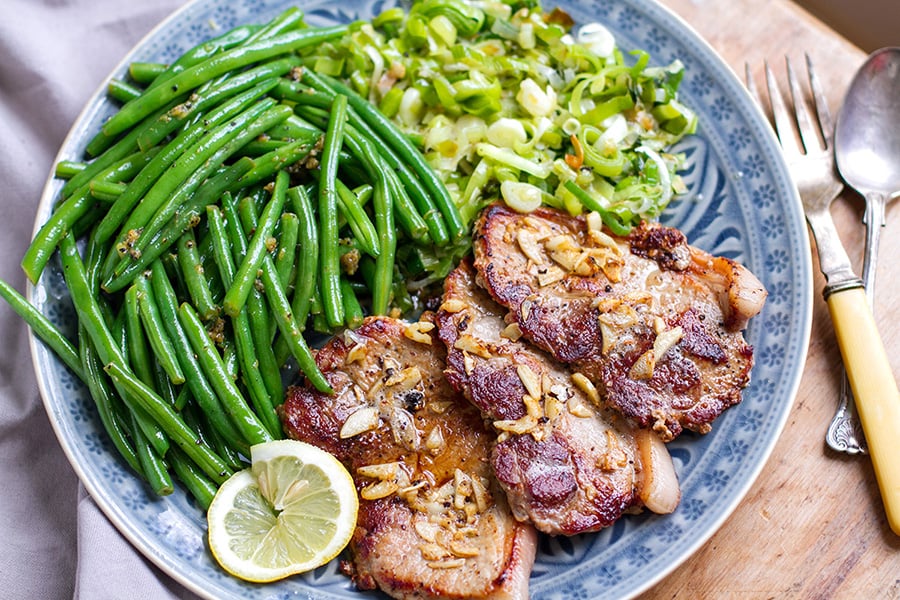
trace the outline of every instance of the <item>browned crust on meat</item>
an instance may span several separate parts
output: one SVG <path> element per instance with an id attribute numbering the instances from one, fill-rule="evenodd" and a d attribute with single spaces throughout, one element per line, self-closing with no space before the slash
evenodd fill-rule
<path id="1" fill-rule="evenodd" d="M 516 321 L 524 336 L 594 382 L 607 404 L 643 426 L 652 428 L 665 440 L 671 440 L 686 428 L 701 433 L 709 431 L 712 421 L 741 399 L 741 390 L 748 384 L 753 353 L 739 330 L 762 306 L 766 292 L 748 270 L 727 258 L 712 256 L 688 245 L 680 230 L 644 223 L 625 238 L 590 231 L 585 220 L 546 207 L 524 216 L 496 203 L 484 210 L 475 227 L 474 262 L 481 281 L 492 297 L 509 310 L 508 320 Z M 659 358 L 654 355 L 656 340 L 668 341 Z"/>
<path id="2" fill-rule="evenodd" d="M 316 355 L 317 363 L 336 394 L 325 396 L 309 386 L 291 387 L 279 411 L 287 436 L 314 444 L 336 455 L 352 473 L 361 497 L 357 526 L 349 547 L 351 560 L 344 568 L 360 589 L 380 589 L 397 598 L 527 598 L 528 578 L 534 558 L 536 542 L 534 528 L 514 520 L 502 491 L 492 477 L 488 457 L 495 436 L 486 429 L 478 411 L 451 388 L 441 373 L 446 354 L 441 343 L 426 332 L 415 341 L 408 335 L 408 322 L 371 316 L 356 330 L 331 339 Z M 373 407 L 379 412 L 378 424 L 349 436 L 346 426 L 350 416 Z M 365 469 L 389 469 L 393 475 L 374 475 Z M 428 435 L 440 430 L 440 445 Z M 380 483 L 387 483 L 387 493 L 377 491 Z"/>
<path id="3" fill-rule="evenodd" d="M 642 506 L 638 493 L 641 478 L 631 426 L 622 418 L 599 407 L 574 383 L 568 370 L 551 357 L 524 340 L 504 338 L 503 310 L 475 282 L 476 274 L 470 262 L 466 260 L 445 279 L 444 301 L 436 316 L 440 338 L 448 348 L 446 377 L 497 427 L 500 437 L 492 456 L 492 466 L 518 519 L 528 519 L 544 533 L 569 535 L 602 529 L 617 520 L 625 511 Z M 538 415 L 534 406 L 527 409 L 523 399 L 529 392 L 522 378 L 522 370 L 534 375 L 540 386 Z M 530 428 L 518 433 L 517 423 Z"/>

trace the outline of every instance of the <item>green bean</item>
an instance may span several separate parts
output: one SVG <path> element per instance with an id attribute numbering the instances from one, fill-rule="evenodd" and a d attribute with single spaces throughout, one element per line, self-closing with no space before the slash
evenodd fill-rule
<path id="1" fill-rule="evenodd" d="M 212 129 L 239 112 L 268 91 L 276 80 L 271 78 L 246 91 L 237 95 L 217 107 L 205 116 L 201 122 L 185 129 L 171 142 L 162 149 L 146 167 L 141 170 L 129 184 L 125 193 L 119 197 L 98 225 L 96 234 L 101 241 L 108 240 L 125 221 L 125 232 L 135 228 L 145 217 L 148 221 L 152 213 L 149 205 L 143 209 L 143 213 L 133 214 L 134 208 L 142 198 L 179 157 L 183 156 L 188 149 L 195 150 L 194 143 Z M 159 192 L 161 197 L 170 192 L 172 188 L 164 189 Z"/>
<path id="2" fill-rule="evenodd" d="M 127 182 L 131 180 L 152 161 L 159 152 L 159 148 L 150 148 L 146 150 L 140 150 L 115 163 L 89 182 L 89 186 L 99 181 L 122 182 Z"/>
<path id="3" fill-rule="evenodd" d="M 189 229 L 181 237 L 178 244 L 177 258 L 188 293 L 201 318 L 206 322 L 219 314 L 219 308 L 213 299 L 209 284 L 206 278 L 203 265 L 201 261 L 193 231 Z"/>
<path id="4" fill-rule="evenodd" d="M 157 225 L 156 231 L 148 232 L 150 223 L 164 222 L 165 213 L 178 206 L 174 199 L 181 191 L 180 197 L 185 194 L 187 182 L 193 183 L 199 176 L 193 177 L 199 172 L 209 173 L 221 163 L 211 164 L 212 158 L 232 141 L 240 136 L 242 129 L 271 107 L 274 103 L 269 99 L 262 99 L 245 109 L 238 115 L 216 126 L 183 151 L 181 160 L 174 164 L 164 176 L 157 179 L 142 198 L 123 226 L 118 240 L 120 244 L 135 231 L 140 231 L 141 235 L 134 243 L 133 253 L 137 253 L 138 240 L 147 239 L 159 231 L 162 225 Z M 196 189 L 196 185 L 192 185 L 191 190 Z"/>
<path id="5" fill-rule="evenodd" d="M 105 318 L 98 302 L 93 295 L 83 263 L 78 252 L 74 236 L 67 234 L 62 239 L 60 243 L 60 255 L 65 279 L 80 323 L 93 343 L 102 362 L 107 363 L 115 360 L 124 364 L 124 358 L 112 335 L 107 326 Z"/>
<path id="6" fill-rule="evenodd" d="M 299 254 L 292 300 L 292 311 L 299 327 L 303 330 L 309 314 L 310 300 L 315 293 L 318 267 L 318 232 L 311 202 L 308 195 L 302 185 L 288 189 L 287 197 L 299 219 L 301 246 Z"/>
<path id="7" fill-rule="evenodd" d="M 406 188 L 397 181 L 397 176 L 383 158 L 384 148 L 380 148 L 351 125 L 347 125 L 345 142 L 353 156 L 359 160 L 371 181 L 384 180 L 394 203 L 397 219 L 409 237 L 417 242 L 425 242 L 430 235 L 434 243 L 444 243 L 447 239 L 447 233 L 440 218 L 428 224 L 419 214 L 418 209 L 411 200 Z M 420 194 L 427 195 L 420 185 Z"/>
<path id="8" fill-rule="evenodd" d="M 122 394 L 129 409 L 129 417 L 133 426 L 139 428 L 145 443 L 151 444 L 162 458 L 166 455 L 170 447 L 170 443 L 167 435 L 156 421 L 142 409 L 135 399 L 131 398 L 126 391 L 117 386 L 117 390 Z M 122 354 L 124 362 L 123 367 L 130 370 L 140 379 L 149 385 L 153 378 L 151 369 L 147 363 L 140 364 L 144 371 L 145 380 L 134 368 L 134 358 L 130 354 L 130 344 L 128 339 L 127 322 L 127 310 L 121 310 L 108 321 L 111 333 L 114 337 Z M 136 360 L 147 359 L 145 352 L 143 356 L 138 356 Z M 136 441 L 134 450 L 138 451 Z"/>
<path id="9" fill-rule="evenodd" d="M 121 102 L 125 103 L 141 96 L 142 90 L 120 79 L 111 79 L 108 83 L 107 88 L 107 92 L 110 97 Z"/>
<path id="10" fill-rule="evenodd" d="M 130 63 L 128 69 L 129 75 L 136 83 L 144 85 L 150 84 L 167 69 L 167 65 L 163 63 L 136 61 Z"/>
<path id="11" fill-rule="evenodd" d="M 225 374 L 232 383 L 236 383 L 239 376 L 239 358 L 232 338 L 223 335 L 220 345 L 222 349 L 221 354 L 221 358 L 223 365 Z"/>
<path id="12" fill-rule="evenodd" d="M 169 404 L 179 409 L 179 404 L 178 396 L 180 392 L 169 378 L 164 369 L 160 366 L 158 362 L 153 362 L 152 366 L 153 374 L 154 387 L 159 395 Z M 184 385 L 180 387 L 187 390 L 187 386 Z"/>
<path id="13" fill-rule="evenodd" d="M 282 120 L 292 112 L 289 106 L 277 106 L 268 110 L 242 128 L 234 138 L 230 140 L 214 153 L 195 171 L 189 175 L 175 192 L 159 209 L 148 224 L 143 228 L 142 232 L 135 245 L 138 252 L 142 251 L 152 240 L 156 233 L 166 226 L 179 209 L 190 197 L 222 163 L 248 141 L 266 130 L 273 124 Z"/>
<path id="14" fill-rule="evenodd" d="M 173 405 L 177 411 L 182 411 L 187 404 L 187 403 L 191 401 L 192 396 L 189 385 L 183 385 L 179 390 L 174 400 Z"/>
<path id="15" fill-rule="evenodd" d="M 85 375 L 83 379 L 96 406 L 102 424 L 114 446 L 125 461 L 135 472 L 143 476 L 143 471 L 135 450 L 130 440 L 130 432 L 124 427 L 115 407 L 118 401 L 106 382 L 106 376 L 102 369 L 101 362 L 93 345 L 83 326 L 79 328 L 79 353 Z"/>
<path id="16" fill-rule="evenodd" d="M 175 349 L 172 341 L 167 332 L 163 317 L 150 287 L 150 283 L 144 276 L 136 279 L 135 284 L 138 290 L 137 297 L 141 319 L 150 344 L 154 351 L 156 359 L 169 376 L 172 382 L 176 384 L 181 384 L 185 382 L 185 377 L 175 353 Z"/>
<path id="17" fill-rule="evenodd" d="M 250 332 L 258 364 L 258 371 L 268 392 L 268 398 L 280 400 L 284 395 L 283 384 L 280 371 L 280 364 L 276 359 L 269 337 L 270 321 L 265 301 L 259 290 L 254 287 L 251 291 L 246 304 Z M 229 238 L 231 242 L 232 254 L 236 262 L 247 254 L 247 241 L 242 230 L 237 208 L 233 197 L 229 194 L 224 194 L 221 200 L 221 207 L 226 218 L 225 223 Z M 269 414 L 263 410 L 261 414 Z"/>
<path id="18" fill-rule="evenodd" d="M 141 321 L 138 297 L 139 290 L 137 286 L 133 285 L 125 293 L 123 310 L 125 317 L 124 321 L 125 329 L 124 341 L 126 346 L 128 362 L 137 377 L 147 384 L 155 387 L 156 380 L 152 366 L 152 361 L 148 352 L 148 341 Z"/>
<path id="19" fill-rule="evenodd" d="M 372 131 L 376 139 L 381 139 L 395 152 L 399 165 L 407 164 L 416 176 L 407 181 L 401 168 L 398 173 L 405 185 L 415 184 L 413 180 L 417 179 L 428 193 L 419 198 L 425 200 L 431 199 L 441 214 L 451 237 L 456 240 L 466 234 L 459 212 L 446 187 L 418 150 L 395 124 L 381 113 L 371 104 L 342 83 L 325 75 L 318 75 L 306 69 L 303 76 L 305 81 L 317 89 L 347 95 L 350 105 Z M 423 215 L 428 223 L 429 210 Z M 382 155 L 387 158 L 389 152 Z"/>
<path id="20" fill-rule="evenodd" d="M 126 189 L 127 184 L 118 182 L 92 181 L 89 185 L 89 190 L 92 198 L 101 202 L 111 204 L 117 200 Z"/>
<path id="21" fill-rule="evenodd" d="M 339 327 L 343 322 L 343 308 L 340 296 L 340 268 L 338 246 L 339 241 L 338 220 L 338 207 L 336 187 L 339 155 L 343 142 L 343 134 L 346 121 L 347 105 L 347 97 L 339 95 L 333 99 L 327 125 L 320 165 L 318 201 L 318 214 L 320 234 L 319 239 L 320 248 L 319 252 L 320 262 L 319 284 L 322 291 L 325 318 L 331 327 Z"/>
<path id="22" fill-rule="evenodd" d="M 256 184 L 269 179 L 279 170 L 287 169 L 296 163 L 306 158 L 316 146 L 322 134 L 313 132 L 306 137 L 289 143 L 273 151 L 254 159 L 254 168 L 241 177 L 230 189 L 234 191 L 241 187 L 250 187 Z"/>
<path id="23" fill-rule="evenodd" d="M 346 220 L 361 248 L 370 256 L 377 257 L 380 252 L 379 244 L 375 227 L 364 210 L 357 196 L 341 180 L 337 179 L 335 185 L 339 210 Z"/>
<path id="24" fill-rule="evenodd" d="M 187 489 L 203 512 L 207 511 L 215 495 L 218 488 L 205 474 L 198 470 L 186 455 L 177 447 L 172 450 L 169 460 L 171 467 L 177 478 Z"/>
<path id="25" fill-rule="evenodd" d="M 431 218 L 427 221 L 420 215 L 406 188 L 400 181 L 396 173 L 388 167 L 384 169 L 387 186 L 395 208 L 394 213 L 401 226 L 410 238 L 418 242 L 423 242 L 430 237 L 432 242 L 438 245 L 445 245 L 448 240 L 447 233 L 439 214 L 435 211 L 427 213 L 432 216 L 437 215 L 437 219 Z"/>
<path id="26" fill-rule="evenodd" d="M 103 363 L 117 362 L 124 366 L 126 362 L 121 348 L 117 343 L 108 327 L 103 311 L 99 303 L 94 297 L 84 265 L 78 253 L 74 237 L 70 233 L 60 241 L 60 253 L 65 281 L 70 291 L 70 295 L 81 325 L 90 339 Z M 155 444 L 160 454 L 164 454 L 168 447 L 168 442 L 158 434 L 157 429 L 146 422 L 142 421 L 142 425 L 149 440 Z M 126 391 L 120 389 L 119 391 L 126 403 L 135 401 Z M 137 412 L 141 410 L 129 404 L 129 408 Z"/>
<path id="27" fill-rule="evenodd" d="M 9 305 L 26 323 L 37 337 L 41 339 L 54 354 L 80 379 L 86 382 L 86 376 L 82 367 L 82 361 L 76 349 L 57 327 L 11 285 L 0 279 L 0 295 Z"/>
<path id="28" fill-rule="evenodd" d="M 195 229 L 190 229 L 187 231 L 195 231 L 202 236 L 197 243 L 197 251 L 203 282 L 209 290 L 212 303 L 214 307 L 214 316 L 218 316 L 221 311 L 221 303 L 224 297 L 225 289 L 220 278 L 218 276 L 213 245 L 213 241 L 209 233 L 209 226 L 207 222 L 200 221 Z"/>
<path id="29" fill-rule="evenodd" d="M 200 440 L 208 446 L 227 463 L 231 469 L 238 470 L 242 469 L 246 466 L 242 461 L 238 452 L 231 448 L 209 423 L 205 419 L 203 414 L 195 403 L 189 403 L 181 412 L 186 424 L 197 433 Z"/>
<path id="30" fill-rule="evenodd" d="M 630 227 L 620 222 L 616 216 L 606 209 L 589 194 L 581 188 L 573 181 L 566 181 L 565 188 L 571 193 L 589 210 L 599 213 L 604 224 L 615 234 L 621 236 L 626 236 L 630 231 Z"/>
<path id="31" fill-rule="evenodd" d="M 226 370 L 222 358 L 212 345 L 206 330 L 193 308 L 186 302 L 181 304 L 178 310 L 178 317 L 204 372 L 223 404 L 233 423 L 249 445 L 271 441 L 273 437 L 249 408 Z"/>
<path id="32" fill-rule="evenodd" d="M 271 336 L 271 320 L 264 295 L 255 288 L 248 299 L 247 308 L 250 330 L 257 356 L 258 368 L 272 404 L 280 403 L 284 396 L 284 389 L 281 377 L 281 367 L 282 363 L 278 362 L 274 352 Z"/>
<path id="33" fill-rule="evenodd" d="M 246 43 L 252 43 L 261 40 L 269 39 L 275 36 L 290 30 L 299 28 L 304 25 L 303 20 L 304 14 L 302 10 L 295 6 L 291 6 L 272 19 L 252 35 L 248 39 Z"/>
<path id="34" fill-rule="evenodd" d="M 303 13 L 294 7 L 290 7 L 265 25 L 245 25 L 234 28 L 222 35 L 197 45 L 186 52 L 169 66 L 162 65 L 162 73 L 158 73 L 154 80 L 154 86 L 166 81 L 174 75 L 224 50 L 266 39 L 296 26 L 302 19 Z"/>
<path id="35" fill-rule="evenodd" d="M 87 214 L 96 203 L 90 194 L 90 179 L 86 184 L 82 186 L 71 196 L 58 205 L 45 223 L 40 228 L 22 258 L 21 267 L 32 283 L 36 283 L 57 246 L 65 235 L 72 230 L 77 222 Z M 98 180 L 114 180 L 128 176 L 140 161 L 140 157 L 147 157 L 147 153 L 134 153 L 109 166 L 96 175 Z"/>
<path id="36" fill-rule="evenodd" d="M 122 309 L 114 318 L 102 296 L 96 299 L 111 328 L 111 332 L 116 338 L 123 357 L 139 377 L 149 385 L 153 384 L 162 393 L 171 394 L 169 377 L 164 372 L 159 376 L 161 369 L 158 362 L 151 359 L 147 350 L 147 342 L 140 319 L 137 298 L 137 288 L 126 294 Z M 129 400 L 129 416 L 122 417 L 131 421 L 135 449 L 148 481 L 165 487 L 166 476 L 159 473 L 166 468 L 160 464 L 170 449 L 169 439 L 159 426 L 139 407 L 133 405 L 133 401 Z M 93 294 L 98 294 L 98 268 L 103 252 L 103 246 L 92 234 L 86 245 L 84 266 L 87 286 Z M 142 446 L 152 446 L 152 451 L 146 451 Z M 98 375 L 101 368 L 99 364 L 94 367 Z"/>
<path id="37" fill-rule="evenodd" d="M 290 212 L 286 212 L 281 215 L 280 224 L 281 233 L 278 237 L 278 249 L 274 260 L 279 276 L 279 280 L 282 288 L 287 290 L 292 283 L 291 279 L 294 269 L 297 252 L 299 229 L 299 217 L 295 214 Z"/>
<path id="38" fill-rule="evenodd" d="M 304 139 L 310 136 L 320 136 L 324 133 L 322 128 L 316 126 L 306 121 L 295 114 L 284 122 L 274 127 L 270 131 L 270 135 L 274 138 L 288 140 Z M 279 86 L 285 79 L 279 78 Z M 274 89 L 277 90 L 278 86 Z"/>
<path id="39" fill-rule="evenodd" d="M 289 347 L 301 370 L 312 384 L 321 392 L 331 394 L 333 390 L 317 366 L 314 358 L 293 315 L 292 308 L 278 279 L 278 274 L 271 256 L 264 255 L 260 269 L 268 303 L 279 330 Z M 247 232 L 259 227 L 253 204 L 246 199 L 240 203 L 240 213 L 243 229 Z"/>
<path id="40" fill-rule="evenodd" d="M 370 153 L 367 158 L 362 159 L 375 183 L 373 195 L 373 202 L 375 214 L 375 225 L 378 236 L 380 252 L 376 259 L 376 269 L 377 275 L 374 279 L 372 290 L 372 313 L 377 314 L 386 314 L 390 303 L 393 274 L 393 265 L 396 248 L 396 234 L 394 230 L 394 214 L 389 181 L 386 170 L 379 167 L 377 154 Z M 326 295 L 322 289 L 322 298 L 324 304 Z M 335 327 L 329 320 L 329 327 Z"/>
<path id="41" fill-rule="evenodd" d="M 349 281 L 346 277 L 341 277 L 342 299 L 344 303 L 345 319 L 346 326 L 352 329 L 356 328 L 363 322 L 364 315 L 356 294 Z"/>
<path id="42" fill-rule="evenodd" d="M 204 112 L 217 106 L 232 96 L 242 92 L 272 77 L 279 77 L 300 64 L 299 57 L 290 56 L 285 58 L 271 61 L 239 73 L 230 74 L 219 81 L 211 81 L 202 88 L 191 94 L 185 101 L 171 104 L 161 116 L 146 125 L 141 126 L 142 130 L 135 140 L 140 148 L 154 147 L 170 134 L 188 123 L 194 123 L 201 118 Z"/>
<path id="43" fill-rule="evenodd" d="M 216 37 L 199 43 L 180 55 L 175 61 L 170 64 L 162 74 L 155 79 L 150 88 L 156 87 L 168 81 L 175 75 L 203 61 L 208 59 L 225 50 L 233 48 L 247 41 L 260 29 L 260 25 L 242 25 L 231 29 Z"/>
<path id="44" fill-rule="evenodd" d="M 312 318 L 313 330 L 319 333 L 331 335 L 335 332 L 325 321 L 322 304 L 321 293 L 317 286 L 310 305 L 310 311 Z"/>
<path id="45" fill-rule="evenodd" d="M 301 105 L 299 104 L 295 106 L 295 114 L 319 129 L 320 131 L 324 131 L 327 127 L 328 118 L 329 114 L 328 110 L 309 105 Z"/>
<path id="46" fill-rule="evenodd" d="M 377 170 L 391 178 L 391 193 L 396 209 L 397 220 L 411 238 L 418 241 L 423 241 L 426 231 L 436 245 L 444 245 L 450 240 L 441 215 L 424 186 L 413 174 L 402 160 L 394 154 L 391 148 L 379 142 L 378 134 L 353 110 L 347 113 L 350 123 L 346 129 L 348 147 L 352 148 L 353 154 L 363 161 L 374 161 L 378 163 Z M 304 112 L 311 106 L 326 108 L 330 103 L 328 95 L 320 92 L 297 91 L 295 82 L 288 82 L 282 79 L 274 91 L 278 95 L 302 103 Z"/>
<path id="47" fill-rule="evenodd" d="M 102 129 L 106 135 L 111 136 L 125 131 L 184 91 L 191 90 L 217 76 L 281 54 L 288 53 L 338 37 L 347 31 L 347 26 L 335 26 L 292 31 L 267 39 L 219 53 L 181 72 L 166 80 L 166 85 L 159 85 L 148 90 L 140 97 L 126 104 L 105 123 Z"/>
<path id="48" fill-rule="evenodd" d="M 315 89 L 309 85 L 305 85 L 291 78 L 282 78 L 279 83 L 273 91 L 272 94 L 282 100 L 288 100 L 304 106 L 312 106 L 326 111 L 329 110 L 334 97 L 336 95 L 334 91 L 329 89 Z"/>
<path id="49" fill-rule="evenodd" d="M 426 228 L 428 235 L 436 245 L 445 245 L 450 240 L 447 228 L 429 192 L 404 162 L 386 147 L 374 147 L 362 132 L 360 136 L 367 151 L 376 150 L 375 158 L 384 165 L 381 168 L 389 179 L 389 185 L 396 205 L 398 218 L 414 240 L 420 241 L 424 239 Z M 374 136 L 374 131 L 368 134 Z"/>
<path id="50" fill-rule="evenodd" d="M 173 219 L 141 253 L 140 258 L 131 262 L 116 275 L 116 264 L 119 256 L 114 252 L 107 257 L 102 269 L 105 290 L 113 291 L 119 290 L 130 284 L 137 275 L 166 253 L 172 243 L 185 231 L 192 226 L 202 213 L 206 205 L 212 203 L 213 199 L 234 185 L 242 175 L 251 171 L 255 165 L 251 159 L 243 157 L 230 166 L 223 168 L 215 175 L 209 178 L 197 192 L 181 206 Z"/>
<path id="51" fill-rule="evenodd" d="M 266 296 L 278 326 L 301 370 L 314 387 L 322 393 L 333 394 L 333 390 L 318 367 L 312 354 L 293 316 L 289 302 L 278 282 L 275 267 L 270 257 L 266 257 L 263 263 L 263 281 L 266 291 Z"/>
<path id="52" fill-rule="evenodd" d="M 68 160 L 61 160 L 55 165 L 54 176 L 61 179 L 69 179 L 76 175 L 85 169 L 87 165 L 83 162 Z"/>
<path id="53" fill-rule="evenodd" d="M 248 310 L 246 306 L 232 318 L 232 325 L 238 357 L 242 366 L 241 375 L 256 413 L 272 435 L 278 437 L 281 430 L 280 422 L 273 408 L 271 398 L 259 367 L 259 362 L 249 323 Z M 221 210 L 214 206 L 208 206 L 207 210 L 208 222 L 216 256 L 216 262 L 223 284 L 230 285 L 234 278 L 235 267 Z"/>
<path id="54" fill-rule="evenodd" d="M 279 149 L 286 145 L 289 142 L 279 139 L 258 139 L 247 143 L 240 151 L 240 155 L 244 156 L 257 158 Z"/>
<path id="55" fill-rule="evenodd" d="M 244 257 L 237 270 L 234 280 L 226 293 L 223 303 L 223 310 L 227 315 L 232 316 L 238 314 L 246 302 L 256 278 L 256 274 L 267 252 L 267 247 L 278 217 L 281 213 L 284 205 L 289 176 L 286 171 L 279 171 L 271 198 L 265 209 L 259 226 L 253 234 Z"/>
<path id="56" fill-rule="evenodd" d="M 373 194 L 374 188 L 370 183 L 366 183 L 359 185 L 352 190 L 359 200 L 360 204 L 364 206 L 371 200 Z"/>
<path id="57" fill-rule="evenodd" d="M 178 318 L 177 299 L 163 265 L 159 260 L 150 265 L 151 288 L 173 345 L 180 365 L 185 375 L 186 383 L 194 399 L 206 415 L 212 425 L 230 445 L 242 450 L 250 450 L 224 411 L 212 386 L 207 380 L 184 330 Z"/>
<path id="58" fill-rule="evenodd" d="M 132 412 L 132 420 L 134 424 L 132 428 L 132 436 L 137 457 L 141 465 L 143 475 L 148 484 L 156 494 L 162 496 L 171 494 L 174 490 L 172 479 L 168 472 L 166 463 L 156 452 L 137 424 L 135 416 Z"/>
<path id="59" fill-rule="evenodd" d="M 197 435 L 184 423 L 183 419 L 150 388 L 144 384 L 132 373 L 117 362 L 110 362 L 104 366 L 104 370 L 136 399 L 140 402 L 142 407 L 162 426 L 176 444 L 215 482 L 221 484 L 232 474 L 232 470 L 208 447 L 197 443 Z"/>
<path id="60" fill-rule="evenodd" d="M 397 179 L 397 175 L 385 161 L 382 155 L 382 149 L 378 149 L 372 142 L 354 128 L 349 126 L 347 142 L 352 151 L 354 156 L 358 158 L 372 181 L 382 181 L 391 196 L 394 205 L 396 217 L 401 226 L 410 238 L 418 242 L 425 242 L 430 236 L 435 243 L 444 243 L 448 237 L 442 222 L 438 221 L 438 225 L 429 225 L 419 214 L 418 209 L 413 203 L 407 190 Z"/>
<path id="61" fill-rule="evenodd" d="M 378 232 L 381 253 L 375 258 L 376 272 L 372 293 L 372 313 L 378 315 L 387 314 L 391 299 L 391 293 L 396 245 L 396 234 L 394 229 L 393 208 L 389 191 L 383 184 L 379 183 L 375 188 L 373 198 L 376 228 Z"/>
<path id="62" fill-rule="evenodd" d="M 137 101 L 148 91 L 159 88 L 176 74 L 213 56 L 221 50 L 233 47 L 248 39 L 259 26 L 242 26 L 233 29 L 219 37 L 197 45 L 183 54 L 154 79 L 145 92 L 129 101 Z M 97 156 L 115 143 L 116 136 L 101 129 L 86 145 L 86 153 L 91 156 Z M 179 98 L 177 105 L 184 94 L 172 94 L 172 98 Z M 170 104 L 167 109 L 174 108 Z"/>
<path id="63" fill-rule="evenodd" d="M 111 153 L 115 156 L 123 151 L 130 152 L 137 149 L 147 149 L 137 145 L 137 141 L 142 131 L 156 120 L 163 117 L 176 106 L 187 99 L 187 94 L 180 94 L 169 103 L 134 125 L 134 130 L 130 131 L 124 136 L 108 136 L 100 131 L 86 144 L 84 152 L 86 156 L 99 160 L 105 155 Z M 124 148 L 119 145 L 125 143 Z"/>
<path id="64" fill-rule="evenodd" d="M 142 149 L 138 146 L 137 140 L 144 130 L 158 120 L 166 116 L 166 111 L 171 107 L 167 107 L 148 117 L 140 124 L 134 128 L 121 138 L 112 146 L 87 164 L 81 171 L 73 175 L 63 186 L 60 191 L 60 197 L 65 198 L 69 197 L 101 172 L 127 156 Z M 174 101 L 172 107 L 178 104 Z"/>

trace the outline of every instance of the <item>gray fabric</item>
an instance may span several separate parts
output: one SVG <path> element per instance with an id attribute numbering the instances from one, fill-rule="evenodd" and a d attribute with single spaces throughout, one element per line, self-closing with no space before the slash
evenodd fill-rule
<path id="1" fill-rule="evenodd" d="M 176 598 L 195 597 L 147 562 L 113 527 L 81 487 L 55 437 L 41 401 L 32 368 L 26 328 L 5 302 L 0 301 L 0 340 L 5 348 L 0 361 L 0 512 L 0 538 L 4 543 L 0 558 L 0 597 L 25 599 Z M 37 203 L 59 146 L 90 95 L 137 41 L 185 0 L 2 0 L 0 24 L 0 230 L 0 277 L 24 292 L 26 280 L 18 264 L 31 236 Z"/>

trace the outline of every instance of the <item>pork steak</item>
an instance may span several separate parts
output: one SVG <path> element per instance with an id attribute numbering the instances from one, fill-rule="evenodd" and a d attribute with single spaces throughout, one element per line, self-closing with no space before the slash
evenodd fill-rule
<path id="1" fill-rule="evenodd" d="M 562 364 L 521 337 L 516 325 L 507 325 L 502 317 L 507 312 L 476 284 L 476 274 L 470 261 L 464 261 L 445 279 L 443 302 L 435 317 L 440 335 L 448 350 L 446 375 L 450 383 L 472 401 L 500 434 L 491 458 L 495 474 L 505 491 L 516 517 L 533 522 L 540 531 L 553 535 L 573 535 L 607 527 L 628 511 L 647 507 L 658 512 L 671 512 L 678 504 L 680 494 L 672 462 L 663 444 L 657 440 L 661 452 L 651 452 L 653 432 L 636 432 L 629 420 L 600 405 L 596 388 L 582 376 L 574 375 Z"/>
<path id="2" fill-rule="evenodd" d="M 369 316 L 359 328 L 332 339 L 317 353 L 316 361 L 336 393 L 331 397 L 306 386 L 291 387 L 279 413 L 288 436 L 319 446 L 337 456 L 353 475 L 361 498 L 357 527 L 350 544 L 351 561 L 345 568 L 360 589 L 378 588 L 395 598 L 468 598 L 527 599 L 528 581 L 536 552 L 536 533 L 533 526 L 517 522 L 491 472 L 488 455 L 496 437 L 486 429 L 478 411 L 449 386 L 443 374 L 445 351 L 428 320 L 412 324 L 389 318 Z"/>
<path id="3" fill-rule="evenodd" d="M 480 279 L 493 298 L 509 311 L 509 317 L 528 339 L 592 381 L 606 404 L 669 441 L 686 429 L 706 434 L 715 418 L 741 400 L 742 389 L 748 384 L 754 354 L 741 333 L 749 320 L 761 310 L 767 294 L 763 286 L 749 270 L 728 258 L 718 257 L 688 245 L 684 235 L 676 229 L 644 222 L 625 237 L 613 236 L 603 228 L 598 214 L 578 218 L 547 207 L 524 215 L 497 203 L 482 211 L 474 232 L 474 263 Z"/>

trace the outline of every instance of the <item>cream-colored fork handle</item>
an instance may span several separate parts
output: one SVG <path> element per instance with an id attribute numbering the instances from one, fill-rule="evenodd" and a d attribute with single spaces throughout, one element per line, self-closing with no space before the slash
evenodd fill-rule
<path id="1" fill-rule="evenodd" d="M 900 535 L 900 394 L 882 341 L 862 287 L 838 291 L 829 295 L 827 301 L 837 339 L 852 389 L 890 527 L 896 534 Z"/>

